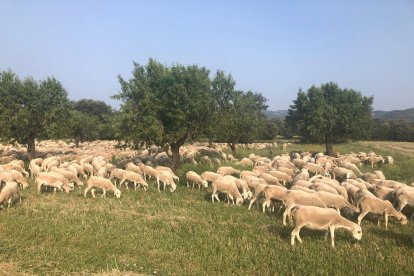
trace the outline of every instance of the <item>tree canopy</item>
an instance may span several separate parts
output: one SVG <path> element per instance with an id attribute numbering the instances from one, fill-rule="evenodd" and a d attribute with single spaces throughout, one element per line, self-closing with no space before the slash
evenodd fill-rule
<path id="1" fill-rule="evenodd" d="M 345 141 L 347 139 L 357 140 L 362 139 L 368 136 L 370 130 L 372 109 L 373 97 L 362 96 L 361 93 L 351 89 L 342 89 L 335 83 L 332 82 L 323 84 L 319 87 L 314 86 L 310 87 L 306 93 L 301 90 L 298 93 L 297 98 L 290 107 L 286 119 L 287 124 L 292 128 L 299 132 L 306 141 L 317 142 L 325 142 L 327 154 L 333 155 L 333 143 Z"/>
<path id="2" fill-rule="evenodd" d="M 166 66 L 151 58 L 146 66 L 134 62 L 133 77 L 127 81 L 120 76 L 121 92 L 113 97 L 122 100 L 123 104 L 121 110 L 124 114 L 124 125 L 127 126 L 125 136 L 130 140 L 136 143 L 154 143 L 159 145 L 170 144 L 172 151 L 172 166 L 176 165 L 179 159 L 179 148 L 188 140 L 196 137 L 200 133 L 203 126 L 202 122 L 206 121 L 211 110 L 212 102 L 210 87 L 209 71 L 204 67 L 200 67 L 196 65 L 187 66 L 179 65 Z"/>
<path id="3" fill-rule="evenodd" d="M 20 80 L 17 75 L 10 71 L 0 72 L 0 128 L 1 130 L 0 137 L 7 142 L 16 142 L 27 145 L 29 158 L 35 157 L 35 138 L 43 138 L 59 136 L 62 132 L 61 124 L 68 117 L 69 103 L 66 91 L 58 80 L 52 77 L 48 77 L 40 81 L 36 81 L 30 77 Z"/>

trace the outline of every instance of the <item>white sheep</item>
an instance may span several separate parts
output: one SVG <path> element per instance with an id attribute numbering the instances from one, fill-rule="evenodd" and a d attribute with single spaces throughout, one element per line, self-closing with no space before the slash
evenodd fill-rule
<path id="1" fill-rule="evenodd" d="M 111 179 L 115 178 L 114 180 L 114 184 L 117 185 L 117 180 L 122 180 L 124 177 L 124 175 L 126 171 L 122 169 L 121 169 L 116 168 L 111 171 L 109 179 L 111 180 Z"/>
<path id="2" fill-rule="evenodd" d="M 56 192 L 56 188 L 63 192 L 69 193 L 71 189 L 67 180 L 63 176 L 56 173 L 50 172 L 43 172 L 39 174 L 39 175 L 35 180 L 37 183 L 38 194 L 39 193 L 41 192 L 41 186 L 46 186 L 53 187 L 55 192 Z"/>
<path id="3" fill-rule="evenodd" d="M 202 179 L 208 181 L 208 182 L 212 182 L 218 178 L 222 176 L 221 175 L 217 173 L 209 171 L 206 171 L 202 173 L 201 176 Z"/>
<path id="4" fill-rule="evenodd" d="M 141 175 L 133 171 L 124 171 L 123 176 L 120 182 L 119 186 L 123 186 L 121 185 L 125 182 L 125 184 L 126 188 L 129 189 L 128 186 L 128 184 L 124 181 L 128 180 L 129 181 L 133 182 L 134 186 L 134 190 L 136 190 L 139 185 L 143 185 L 145 191 L 146 190 L 147 190 L 149 185 L 147 183 L 142 177 Z"/>
<path id="5" fill-rule="evenodd" d="M 212 201 L 214 204 L 214 198 L 216 198 L 218 202 L 219 201 L 218 194 L 217 192 L 221 192 L 226 194 L 232 201 L 234 205 L 233 195 L 234 196 L 236 197 L 236 204 L 239 205 L 243 203 L 243 198 L 238 189 L 234 181 L 228 178 L 221 177 L 223 178 L 219 178 L 212 182 L 211 186 L 212 190 Z"/>
<path id="6" fill-rule="evenodd" d="M 265 202 L 264 200 L 262 207 L 263 207 L 263 211 L 264 213 L 267 206 L 269 209 L 272 200 L 276 200 L 277 201 L 282 202 L 284 198 L 287 194 L 288 193 L 288 189 L 282 186 L 273 185 L 269 185 L 264 189 L 263 193 L 264 191 Z"/>
<path id="7" fill-rule="evenodd" d="M 89 190 L 91 190 L 91 194 L 95 199 L 95 189 L 93 188 L 101 188 L 103 191 L 102 198 L 107 196 L 106 195 L 106 191 L 108 190 L 113 191 L 116 197 L 120 199 L 121 193 L 121 191 L 108 179 L 100 177 L 95 176 L 91 176 L 87 182 L 87 188 L 86 188 L 84 193 L 84 197 L 86 197 Z"/>
<path id="8" fill-rule="evenodd" d="M 187 187 L 191 186 L 189 185 L 191 182 L 194 189 L 195 184 L 198 185 L 199 189 L 201 189 L 201 185 L 202 186 L 206 188 L 208 187 L 208 183 L 207 180 L 203 180 L 202 177 L 195 172 L 193 171 L 188 171 L 186 174 L 186 179 Z"/>
<path id="9" fill-rule="evenodd" d="M 272 170 L 267 173 L 275 177 L 280 181 L 282 182 L 285 187 L 286 183 L 292 181 L 292 177 L 288 174 L 284 172 L 273 170 Z"/>
<path id="10" fill-rule="evenodd" d="M 385 226 L 388 230 L 388 217 L 391 216 L 395 217 L 399 220 L 402 225 L 407 224 L 407 219 L 402 213 L 397 211 L 392 205 L 389 201 L 380 199 L 373 196 L 365 196 L 360 198 L 357 203 L 357 207 L 359 207 L 361 211 L 360 215 L 358 217 L 358 225 L 361 225 L 362 220 L 366 214 L 371 213 L 378 215 L 384 215 L 385 219 Z M 378 222 L 379 225 L 379 219 Z"/>
<path id="11" fill-rule="evenodd" d="M 19 183 L 23 189 L 28 187 L 29 185 L 26 179 L 20 171 L 14 170 L 11 170 L 7 171 L 0 171 L 0 184 L 3 180 L 3 182 L 12 182 L 14 181 Z"/>
<path id="12" fill-rule="evenodd" d="M 6 182 L 5 186 L 3 188 L 0 193 L 0 204 L 3 208 L 3 203 L 7 201 L 8 203 L 8 207 L 10 207 L 12 203 L 14 197 L 18 196 L 20 203 L 21 201 L 21 196 L 19 186 L 17 182 Z"/>
<path id="13" fill-rule="evenodd" d="M 347 230 L 352 232 L 353 237 L 359 241 L 362 237 L 362 228 L 355 223 L 346 219 L 339 214 L 334 210 L 327 208 L 323 208 L 312 206 L 297 206 L 292 212 L 292 220 L 294 221 L 295 227 L 291 233 L 291 245 L 294 246 L 295 242 L 295 237 L 301 244 L 302 241 L 299 235 L 301 228 L 305 227 L 314 230 L 322 230 L 326 231 L 325 238 L 327 240 L 327 235 L 329 230 L 331 237 L 331 243 L 333 248 L 335 246 L 334 239 L 334 235 L 335 229 L 339 228 L 343 228 Z"/>
<path id="14" fill-rule="evenodd" d="M 144 180 L 147 180 L 147 175 L 149 180 L 151 178 L 157 179 L 159 172 L 152 167 L 150 166 L 145 165 L 141 163 L 140 162 L 139 166 L 142 171 L 143 171 L 144 175 Z"/>
<path id="15" fill-rule="evenodd" d="M 160 183 L 163 183 L 163 190 L 165 191 L 166 186 L 170 186 L 170 192 L 174 192 L 175 191 L 177 187 L 172 176 L 169 172 L 165 171 L 163 171 L 156 176 L 156 180 L 158 188 L 159 193 L 160 191 Z"/>
<path id="16" fill-rule="evenodd" d="M 222 166 L 224 167 L 219 167 L 217 171 L 217 173 L 223 176 L 228 175 L 238 174 L 239 176 L 240 172 L 240 171 L 232 167 L 226 166 Z"/>
<path id="17" fill-rule="evenodd" d="M 64 169 L 54 167 L 54 168 L 51 169 L 51 171 L 58 173 L 64 176 L 69 182 L 73 182 L 77 184 L 79 186 L 84 186 L 84 184 L 77 176 L 73 171 L 71 171 Z"/>

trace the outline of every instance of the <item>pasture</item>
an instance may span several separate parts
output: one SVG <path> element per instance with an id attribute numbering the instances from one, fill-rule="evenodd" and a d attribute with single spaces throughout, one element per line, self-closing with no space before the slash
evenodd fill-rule
<path id="1" fill-rule="evenodd" d="M 209 275 L 337 275 L 347 274 L 404 275 L 413 274 L 414 248 L 412 238 L 414 231 L 411 225 L 400 225 L 392 220 L 387 231 L 383 224 L 378 227 L 375 221 L 364 219 L 362 241 L 355 242 L 348 231 L 336 231 L 336 248 L 331 248 L 330 243 L 324 241 L 323 232 L 301 230 L 303 244 L 290 245 L 291 226 L 283 227 L 281 214 L 263 213 L 254 204 L 251 211 L 247 210 L 248 200 L 241 206 L 229 205 L 223 202 L 212 204 L 209 190 L 186 188 L 184 173 L 190 170 L 200 172 L 213 169 L 206 166 L 197 166 L 185 164 L 176 172 L 181 178 L 175 193 L 165 192 L 158 193 L 153 182 L 148 191 L 122 188 L 122 196 L 118 200 L 109 192 L 106 198 L 83 197 L 83 189 L 77 188 L 69 194 L 44 192 L 39 195 L 33 185 L 23 191 L 23 201 L 0 211 L 0 274 L 11 275 L 21 274 L 62 275 L 106 274 Z M 362 142 L 334 146 L 336 150 L 343 153 L 374 150 L 378 154 L 394 156 L 395 165 L 383 165 L 379 167 L 387 178 L 409 183 L 414 182 L 414 143 L 374 142 Z M 323 145 L 293 145 L 286 150 L 322 151 Z M 255 153 L 266 157 L 269 153 L 267 149 Z M 239 150 L 240 157 L 248 155 L 249 151 Z M 361 171 L 366 172 L 373 170 L 364 164 Z M 273 155 L 281 153 L 279 149 L 274 151 Z"/>

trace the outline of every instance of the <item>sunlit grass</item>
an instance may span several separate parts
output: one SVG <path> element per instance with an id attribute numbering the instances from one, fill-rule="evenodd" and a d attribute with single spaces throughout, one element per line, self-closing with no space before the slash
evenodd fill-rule
<path id="1" fill-rule="evenodd" d="M 330 243 L 324 241 L 323 233 L 306 230 L 301 231 L 304 243 L 291 248 L 290 243 L 291 226 L 285 227 L 281 225 L 281 214 L 264 214 L 255 207 L 247 211 L 247 202 L 242 206 L 232 206 L 221 202 L 212 204 L 209 190 L 186 188 L 184 173 L 191 169 L 199 173 L 206 170 L 216 171 L 216 167 L 186 165 L 176 172 L 180 177 L 179 186 L 175 193 L 165 192 L 158 193 L 153 182 L 148 191 L 123 189 L 121 199 L 116 199 L 111 193 L 105 198 L 83 198 L 83 190 L 77 189 L 68 195 L 61 193 L 37 193 L 33 186 L 23 192 L 23 202 L 15 204 L 12 208 L 0 210 L 0 225 L 2 236 L 0 240 L 0 270 L 3 264 L 14 264 L 18 271 L 44 275 L 49 274 L 56 275 L 77 273 L 84 274 L 117 271 L 130 271 L 143 274 L 180 275 L 292 275 L 321 274 L 325 275 L 350 274 L 408 275 L 414 273 L 413 263 L 414 251 L 411 239 L 413 231 L 410 225 L 403 226 L 391 221 L 388 231 L 368 219 L 363 221 L 363 239 L 356 243 L 349 232 L 338 230 L 336 234 L 336 249 L 331 248 Z M 389 148 L 385 151 L 375 148 L 375 144 L 356 143 L 335 146 L 341 152 L 374 150 L 378 153 L 393 155 L 396 164 L 392 166 L 383 165 L 379 167 L 387 177 L 410 183 L 413 179 L 413 159 Z M 319 151 L 324 149 L 322 145 L 294 145 L 287 149 Z M 371 167 L 363 166 L 362 171 L 371 171 Z"/>

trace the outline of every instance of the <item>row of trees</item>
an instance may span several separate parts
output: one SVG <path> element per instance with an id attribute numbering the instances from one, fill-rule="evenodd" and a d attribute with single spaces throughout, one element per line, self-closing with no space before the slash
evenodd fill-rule
<path id="1" fill-rule="evenodd" d="M 35 139 L 56 138 L 72 138 L 78 145 L 80 141 L 102 139 L 116 139 L 136 146 L 154 144 L 171 148 L 173 167 L 178 161 L 180 147 L 186 142 L 204 138 L 210 141 L 227 143 L 235 156 L 237 143 L 250 143 L 257 139 L 273 139 L 279 134 L 286 136 L 298 135 L 308 142 L 325 142 L 327 154 L 333 155 L 333 143 L 370 138 L 398 140 L 414 139 L 413 125 L 400 122 L 389 122 L 373 121 L 371 117 L 373 98 L 362 96 L 360 92 L 350 89 L 342 89 L 334 82 L 323 84 L 319 87 L 312 86 L 306 92 L 299 90 L 297 98 L 290 107 L 285 121 L 265 118 L 264 112 L 267 108 L 266 99 L 259 93 L 235 89 L 236 83 L 232 76 L 218 70 L 211 79 L 209 69 L 195 65 L 185 66 L 177 64 L 168 66 L 151 59 L 146 65 L 133 64 L 132 77 L 128 79 L 118 76 L 121 90 L 113 98 L 122 101 L 121 111 L 115 111 L 102 101 L 89 100 L 69 101 L 67 92 L 59 81 L 52 77 L 37 81 L 30 77 L 20 80 L 17 75 L 10 71 L 0 72 L 0 139 L 9 142 L 19 142 L 27 145 L 30 159 L 35 156 Z"/>

